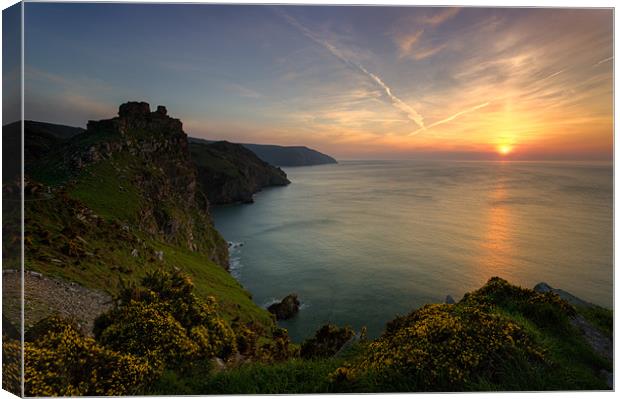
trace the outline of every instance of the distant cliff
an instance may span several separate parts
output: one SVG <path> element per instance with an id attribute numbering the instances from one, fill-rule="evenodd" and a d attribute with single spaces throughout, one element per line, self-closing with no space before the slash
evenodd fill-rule
<path id="1" fill-rule="evenodd" d="M 258 157 L 251 151 L 239 144 L 234 144 L 224 141 L 207 144 L 203 142 L 191 142 L 189 146 L 192 158 L 198 169 L 198 183 L 211 204 L 222 204 L 240 202 L 248 203 L 253 201 L 253 194 L 268 186 L 282 186 L 290 183 L 285 173 L 280 169 L 269 164 Z"/>
<path id="2" fill-rule="evenodd" d="M 308 166 L 326 164 L 334 164 L 338 162 L 330 156 L 304 146 L 286 146 L 242 143 L 242 145 L 252 151 L 262 160 L 270 164 L 278 166 Z M 190 137 L 189 139 L 190 143 L 212 143 L 212 141 Z"/>

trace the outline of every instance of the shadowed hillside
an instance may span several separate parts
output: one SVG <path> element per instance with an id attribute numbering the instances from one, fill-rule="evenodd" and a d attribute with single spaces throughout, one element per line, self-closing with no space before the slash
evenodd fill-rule
<path id="1" fill-rule="evenodd" d="M 271 165 L 257 157 L 253 152 L 241 145 L 222 141 L 208 144 L 200 142 L 190 142 L 190 152 L 198 170 L 198 182 L 212 204 L 224 204 L 238 202 L 248 203 L 253 202 L 253 194 L 265 187 L 288 185 L 290 182 L 282 170 Z"/>
<path id="2" fill-rule="evenodd" d="M 327 155 L 304 146 L 287 146 L 256 144 L 250 144 L 242 143 L 240 144 L 252 151 L 262 160 L 270 164 L 278 166 L 308 166 L 326 164 L 334 164 L 338 162 L 335 159 Z M 213 141 L 190 137 L 189 139 L 191 143 L 212 143 Z"/>

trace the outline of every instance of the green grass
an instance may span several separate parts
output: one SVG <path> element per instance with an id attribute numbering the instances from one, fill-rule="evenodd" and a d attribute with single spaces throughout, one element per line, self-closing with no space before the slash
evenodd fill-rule
<path id="1" fill-rule="evenodd" d="M 578 306 L 576 307 L 579 313 L 588 321 L 593 325 L 599 329 L 604 335 L 611 339 L 613 338 L 613 313 L 611 310 L 595 305 L 591 307 Z"/>
<path id="2" fill-rule="evenodd" d="M 58 193 L 45 200 L 28 202 L 26 207 L 27 237 L 31 240 L 25 261 L 25 268 L 78 283 L 86 287 L 105 291 L 115 295 L 121 279 L 128 282 L 137 282 L 150 270 L 157 268 L 178 268 L 191 275 L 196 287 L 196 292 L 200 297 L 214 296 L 220 303 L 223 316 L 229 320 L 237 318 L 246 323 L 253 322 L 263 327 L 265 334 L 269 334 L 274 323 L 270 314 L 252 302 L 250 294 L 224 269 L 210 260 L 206 253 L 190 250 L 182 244 L 168 243 L 136 228 L 140 208 L 144 200 L 132 180 L 141 167 L 129 154 L 120 154 L 86 167 L 67 189 L 68 200 Z M 197 223 L 194 234 L 204 247 L 226 250 L 224 243 L 211 223 Z M 202 220 L 191 210 L 184 210 L 163 202 L 160 206 L 166 208 L 168 213 L 184 223 L 191 218 L 198 222 Z M 75 212 L 83 204 L 104 220 L 98 222 L 77 220 Z M 81 256 L 73 256 L 63 252 L 63 248 L 70 240 L 84 252 Z M 155 260 L 155 251 L 164 251 L 164 261 Z M 80 238 L 71 239 L 66 234 L 67 229 Z M 139 252 L 137 257 L 130 255 L 135 248 Z M 123 225 L 129 226 L 129 231 L 124 230 Z M 151 173 L 161 173 L 155 170 Z"/>
<path id="3" fill-rule="evenodd" d="M 212 372 L 199 375 L 181 376 L 170 370 L 153 386 L 153 390 L 149 394 L 163 395 L 182 394 L 285 394 L 308 393 L 323 393 L 334 392 L 335 387 L 327 378 L 328 374 L 341 364 L 342 360 L 333 358 L 322 360 L 306 360 L 294 359 L 272 364 L 248 363 L 232 370 L 216 373 Z"/>
<path id="4" fill-rule="evenodd" d="M 229 321 L 239 316 L 242 321 L 248 322 L 252 321 L 257 322 L 264 326 L 273 326 L 273 319 L 270 313 L 253 302 L 250 293 L 224 269 L 209 260 L 202 254 L 159 242 L 156 242 L 153 247 L 164 252 L 164 262 L 170 267 L 177 267 L 190 275 L 195 285 L 195 291 L 200 297 L 212 296 L 216 297 L 224 314 Z"/>
<path id="5" fill-rule="evenodd" d="M 77 183 L 69 189 L 69 195 L 83 202 L 101 216 L 111 220 L 134 221 L 138 213 L 142 200 L 132 180 L 135 174 L 132 163 L 128 155 L 122 154 L 107 160 L 90 165 L 83 171 Z"/>

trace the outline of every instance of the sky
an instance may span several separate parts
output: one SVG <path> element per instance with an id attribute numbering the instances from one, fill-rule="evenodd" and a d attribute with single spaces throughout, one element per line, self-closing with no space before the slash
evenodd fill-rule
<path id="1" fill-rule="evenodd" d="M 556 9 L 288 6 L 25 3 L 25 118 L 84 127 L 87 120 L 113 117 L 121 103 L 132 100 L 167 106 L 170 115 L 181 119 L 189 136 L 228 141 L 290 145 L 306 145 L 341 159 L 399 159 L 428 158 L 479 159 L 612 160 L 613 149 L 613 18 L 611 9 Z"/>

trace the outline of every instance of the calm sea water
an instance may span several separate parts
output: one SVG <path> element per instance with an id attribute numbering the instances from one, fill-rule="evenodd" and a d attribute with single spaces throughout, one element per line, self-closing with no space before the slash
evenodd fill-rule
<path id="1" fill-rule="evenodd" d="M 221 207 L 213 210 L 216 227 L 228 241 L 244 244 L 231 249 L 233 275 L 252 293 L 257 304 L 266 306 L 292 292 L 299 294 L 303 308 L 294 319 L 280 323 L 297 342 L 313 334 L 318 327 L 328 322 L 359 328 L 366 325 L 371 336 L 379 336 L 387 321 L 427 303 L 442 302 L 448 294 L 458 300 L 464 293 L 479 287 L 493 275 L 529 288 L 542 281 L 566 290 L 586 300 L 611 308 L 613 291 L 613 169 L 611 164 L 581 164 L 502 162 L 380 161 L 351 161 L 338 164 L 284 169 L 293 183 L 287 187 L 267 189 L 257 195 L 255 204 Z"/>

